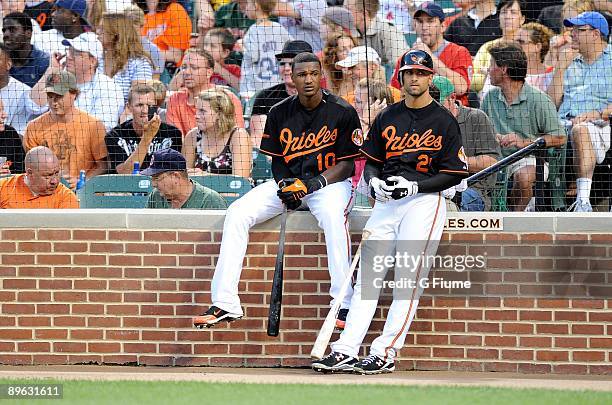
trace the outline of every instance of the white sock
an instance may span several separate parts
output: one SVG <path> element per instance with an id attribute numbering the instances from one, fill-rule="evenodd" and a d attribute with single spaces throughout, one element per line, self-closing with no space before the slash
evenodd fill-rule
<path id="1" fill-rule="evenodd" d="M 584 202 L 589 202 L 590 193 L 592 184 L 592 180 L 588 178 L 579 178 L 576 180 L 577 192 L 577 200 Z"/>

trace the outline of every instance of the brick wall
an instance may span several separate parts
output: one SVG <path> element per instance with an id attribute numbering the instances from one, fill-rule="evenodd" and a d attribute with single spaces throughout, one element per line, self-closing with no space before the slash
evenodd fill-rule
<path id="1" fill-rule="evenodd" d="M 323 237 L 308 219 L 298 219 L 309 224 L 306 228 L 290 222 L 287 235 L 283 318 L 279 339 L 266 336 L 267 305 L 278 239 L 277 222 L 253 231 L 240 286 L 246 319 L 209 330 L 194 330 L 189 320 L 210 303 L 210 282 L 219 247 L 221 218 L 209 221 L 210 230 L 194 231 L 197 227 L 145 229 L 155 222 L 148 220 L 141 223 L 124 221 L 121 227 L 109 218 L 110 229 L 84 227 L 93 221 L 67 221 L 76 225 L 71 228 L 53 220 L 54 228 L 35 227 L 19 228 L 19 220 L 12 221 L 13 228 L 2 226 L 0 248 L 0 364 L 111 364 L 201 366 L 308 366 L 311 346 L 327 312 L 329 286 Z M 612 258 L 612 235 L 601 232 L 536 232 L 528 226 L 530 234 L 510 229 L 504 232 L 446 232 L 439 252 L 451 254 L 486 254 L 488 267 L 482 271 L 445 276 L 469 277 L 473 284 L 468 293 L 429 289 L 423 299 L 401 355 L 400 369 L 437 370 L 498 371 L 534 373 L 612 374 Z M 370 330 L 381 331 L 389 296 L 377 312 Z M 354 240 L 356 246 L 361 222 L 356 220 Z M 369 333 L 365 341 L 370 343 L 376 335 Z M 439 269 L 433 275 L 445 275 Z"/>

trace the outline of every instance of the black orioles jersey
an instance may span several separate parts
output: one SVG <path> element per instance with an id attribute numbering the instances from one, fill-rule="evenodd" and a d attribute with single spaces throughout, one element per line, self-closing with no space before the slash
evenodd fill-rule
<path id="1" fill-rule="evenodd" d="M 318 175 L 342 160 L 353 159 L 359 155 L 359 147 L 363 142 L 363 135 L 358 115 L 354 108 L 345 101 L 323 90 L 323 101 L 312 111 L 307 110 L 300 102 L 297 95 L 289 97 L 273 106 L 268 114 L 260 149 L 262 153 L 272 156 L 282 157 L 294 177 L 307 180 Z"/>
<path id="2" fill-rule="evenodd" d="M 443 107 L 434 101 L 425 107 L 417 109 L 408 108 L 403 100 L 388 107 L 378 114 L 361 149 L 362 153 L 368 158 L 383 165 L 380 178 L 384 180 L 391 176 L 399 175 L 411 181 L 418 181 L 426 179 L 440 173 L 446 173 L 466 177 L 468 173 L 467 158 L 463 150 L 459 125 L 453 115 Z"/>

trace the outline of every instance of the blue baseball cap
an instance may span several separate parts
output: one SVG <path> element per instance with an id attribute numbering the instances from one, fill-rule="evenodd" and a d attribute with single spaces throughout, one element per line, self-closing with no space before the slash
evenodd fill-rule
<path id="1" fill-rule="evenodd" d="M 606 19 L 603 15 L 598 12 L 591 11 L 587 11 L 580 14 L 574 18 L 566 19 L 563 22 L 565 27 L 581 26 L 588 25 L 595 29 L 599 30 L 601 34 L 606 38 L 609 34 L 609 27 L 608 23 Z"/>
<path id="2" fill-rule="evenodd" d="M 435 3 L 431 2 L 425 2 L 418 7 L 414 14 L 414 17 L 421 13 L 425 13 L 432 17 L 439 17 L 440 21 L 444 21 L 445 17 L 444 11 L 441 6 Z"/>
<path id="3" fill-rule="evenodd" d="M 86 0 L 56 0 L 54 4 L 55 7 L 63 8 L 68 10 L 80 16 L 81 21 L 83 25 L 90 26 L 90 25 L 86 18 L 87 4 Z"/>
<path id="4" fill-rule="evenodd" d="M 154 153 L 149 164 L 149 167 L 139 172 L 143 175 L 151 176 L 168 171 L 185 171 L 187 170 L 185 157 L 181 153 L 173 149 L 167 148 L 158 151 Z"/>

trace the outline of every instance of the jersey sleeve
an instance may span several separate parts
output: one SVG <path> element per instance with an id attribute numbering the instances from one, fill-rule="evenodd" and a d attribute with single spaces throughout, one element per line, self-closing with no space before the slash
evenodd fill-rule
<path id="1" fill-rule="evenodd" d="M 277 108 L 273 108 L 268 115 L 264 129 L 261 142 L 260 149 L 261 152 L 267 155 L 281 157 L 283 156 L 280 143 L 278 125 L 279 116 Z"/>
<path id="2" fill-rule="evenodd" d="M 363 133 L 358 115 L 355 109 L 351 107 L 346 110 L 344 114 L 345 116 L 335 144 L 336 156 L 336 160 L 341 160 L 352 159 L 360 155 L 359 148 L 363 143 Z"/>
<path id="3" fill-rule="evenodd" d="M 459 124 L 453 119 L 447 127 L 446 133 L 444 137 L 444 143 L 439 155 L 440 157 L 437 167 L 439 173 L 445 173 L 467 177 L 468 173 L 468 164 L 467 157 L 464 151 L 462 144 L 460 129 Z"/>
<path id="4" fill-rule="evenodd" d="M 365 137 L 363 144 L 359 151 L 369 160 L 379 163 L 383 163 L 385 160 L 385 154 L 384 145 L 382 141 L 381 120 L 381 113 L 379 113 L 372 124 L 369 133 Z"/>

